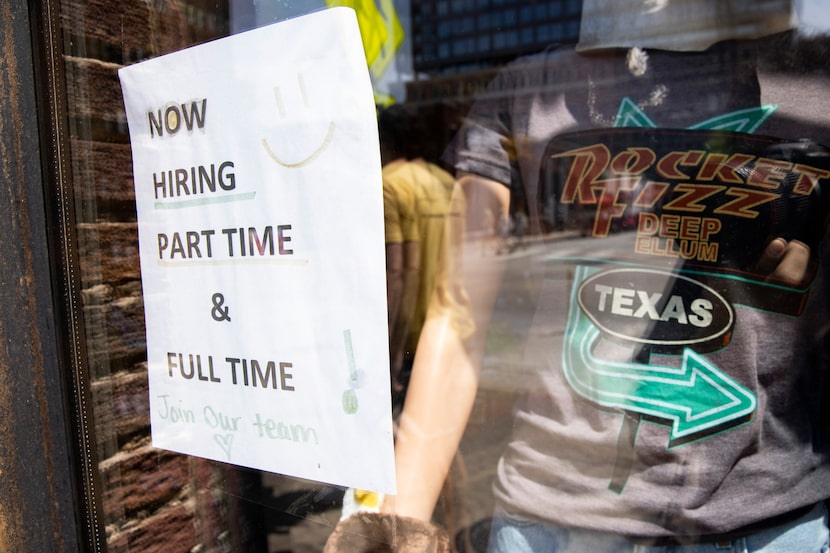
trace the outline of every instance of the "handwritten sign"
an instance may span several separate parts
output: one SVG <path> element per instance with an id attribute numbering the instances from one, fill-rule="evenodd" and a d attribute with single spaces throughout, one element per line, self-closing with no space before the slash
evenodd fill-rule
<path id="1" fill-rule="evenodd" d="M 229 463 L 321 481 L 389 493 L 395 490 L 386 317 L 381 173 L 373 96 L 354 11 L 336 7 L 143 62 L 119 70 L 132 143 L 141 265 L 146 318 L 152 437 L 154 446 Z"/>

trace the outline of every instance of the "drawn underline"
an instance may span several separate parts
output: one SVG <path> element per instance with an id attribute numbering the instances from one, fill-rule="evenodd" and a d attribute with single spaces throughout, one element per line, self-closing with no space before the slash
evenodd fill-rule
<path id="1" fill-rule="evenodd" d="M 201 198 L 171 202 L 156 201 L 154 204 L 154 209 L 180 209 L 190 207 L 207 205 L 211 204 L 228 203 L 240 201 L 245 201 L 254 199 L 256 192 L 246 192 L 248 193 Z"/>
<path id="2" fill-rule="evenodd" d="M 240 265 L 285 265 L 306 266 L 310 263 L 308 259 L 299 259 L 251 257 L 234 257 L 236 258 L 219 260 L 213 259 L 202 259 L 175 261 L 157 260 L 158 266 L 179 268 L 180 267 L 201 266 Z"/>

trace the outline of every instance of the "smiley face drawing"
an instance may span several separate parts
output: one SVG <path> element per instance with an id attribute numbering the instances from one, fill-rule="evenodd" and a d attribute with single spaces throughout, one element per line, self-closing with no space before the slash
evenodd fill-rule
<path id="1" fill-rule="evenodd" d="M 291 148 L 294 159 L 285 159 L 285 153 L 277 154 L 264 137 L 261 141 L 263 147 L 270 158 L 279 165 L 288 168 L 300 168 L 314 161 L 329 145 L 332 139 L 336 126 L 334 121 L 329 121 L 325 134 L 320 142 L 314 142 L 309 148 L 298 151 L 301 146 L 293 142 L 285 142 L 280 149 Z M 291 98 L 296 99 L 297 91 L 304 110 L 311 109 L 310 101 L 302 74 L 297 72 L 298 91 L 291 90 Z M 276 85 L 273 90 L 278 111 L 281 119 L 285 119 L 289 113 L 286 107 L 286 98 L 290 94 Z M 308 129 L 308 122 L 302 122 L 302 129 Z"/>

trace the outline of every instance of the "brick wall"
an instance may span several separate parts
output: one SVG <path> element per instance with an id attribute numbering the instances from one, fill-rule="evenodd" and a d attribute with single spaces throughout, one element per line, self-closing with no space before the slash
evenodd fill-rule
<path id="1" fill-rule="evenodd" d="M 257 484 L 258 475 L 229 466 L 152 448 L 150 432 L 145 330 L 130 146 L 117 71 L 121 66 L 227 34 L 227 3 L 192 0 L 69 0 L 62 2 L 61 19 L 64 34 L 72 171 L 76 210 L 82 305 L 86 335 L 94 419 L 91 424 L 96 439 L 101 488 L 99 492 L 109 552 L 177 553 L 263 550 L 264 538 L 250 509 L 240 498 Z"/>

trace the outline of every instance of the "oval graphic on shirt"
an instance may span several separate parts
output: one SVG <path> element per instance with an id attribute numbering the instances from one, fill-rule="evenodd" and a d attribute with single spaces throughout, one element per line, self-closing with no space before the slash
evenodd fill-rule
<path id="1" fill-rule="evenodd" d="M 711 352 L 729 344 L 734 323 L 734 309 L 715 289 L 686 276 L 658 270 L 641 268 L 620 268 L 597 273 L 585 279 L 578 289 L 579 307 L 608 340 L 643 345 L 658 353 L 679 353 L 688 346 L 700 353 Z"/>

